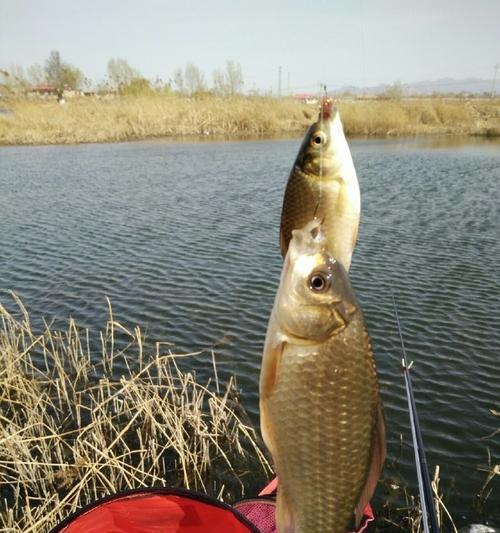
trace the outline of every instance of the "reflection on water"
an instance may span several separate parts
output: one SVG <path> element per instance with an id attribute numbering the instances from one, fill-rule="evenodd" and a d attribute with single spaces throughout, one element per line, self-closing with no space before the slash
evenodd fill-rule
<path id="1" fill-rule="evenodd" d="M 210 350 L 215 349 L 221 374 L 236 373 L 246 406 L 255 423 L 258 417 L 257 384 L 263 340 L 281 269 L 277 235 L 284 186 L 301 139 L 288 140 L 185 144 L 159 141 L 102 145 L 0 148 L 0 209 L 3 215 L 0 237 L 0 287 L 4 304 L 10 288 L 21 296 L 34 317 L 56 318 L 55 326 L 65 323 L 69 314 L 95 331 L 104 324 L 106 313 L 105 295 L 112 299 L 115 316 L 127 324 L 144 326 L 150 341 L 173 341 L 176 351 L 203 351 L 196 359 L 197 372 L 202 376 L 211 366 Z M 388 426 L 389 460 L 385 475 L 401 484 L 416 485 L 403 380 L 400 371 L 400 347 L 392 309 L 392 293 L 396 295 L 409 357 L 415 361 L 414 386 L 430 466 L 440 464 L 442 485 L 458 524 L 472 519 L 471 503 L 485 479 L 488 451 L 496 462 L 500 454 L 499 437 L 484 439 L 499 426 L 489 409 L 499 409 L 500 285 L 498 266 L 500 259 L 500 144 L 473 139 L 419 139 L 355 140 L 351 144 L 362 193 L 362 218 L 359 240 L 350 272 L 364 310 L 374 342 Z M 486 508 L 490 519 L 500 515 L 497 503 L 490 500 Z"/>
<path id="2" fill-rule="evenodd" d="M 480 151 L 496 151 L 500 150 L 500 137 L 470 136 L 466 136 L 452 135 L 448 136 L 440 135 L 424 135 L 426 136 L 376 138 L 370 137 L 356 137 L 353 142 L 358 143 L 366 141 L 371 150 L 398 151 L 404 151 L 420 149 L 428 150 L 433 149 L 439 150 L 444 149 L 458 150 L 463 151 L 474 150 L 476 154 Z M 353 141 L 351 140 L 351 146 Z"/>
<path id="3" fill-rule="evenodd" d="M 447 136 L 437 135 L 435 136 L 431 136 L 419 138 L 419 143 L 422 148 L 451 149 L 485 149 L 500 150 L 500 137 L 468 136 Z"/>

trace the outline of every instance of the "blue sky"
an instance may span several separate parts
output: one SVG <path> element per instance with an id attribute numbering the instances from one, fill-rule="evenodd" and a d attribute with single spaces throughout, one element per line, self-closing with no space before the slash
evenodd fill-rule
<path id="1" fill-rule="evenodd" d="M 171 78 L 175 69 L 189 61 L 201 68 L 210 84 L 214 68 L 224 67 L 226 60 L 231 59 L 241 63 L 246 89 L 277 90 L 279 69 L 282 65 L 282 86 L 286 90 L 289 76 L 292 91 L 316 90 L 321 81 L 333 89 L 349 84 L 370 85 L 400 81 L 404 83 L 428 79 L 473 77 L 491 79 L 494 65 L 500 62 L 500 0 L 414 0 L 331 0 L 205 1 L 183 0 L 0 0 L 0 69 L 16 64 L 26 67 L 33 63 L 43 63 L 53 49 L 59 50 L 64 60 L 80 68 L 89 77 L 95 80 L 104 79 L 109 58 L 123 57 L 146 77 Z"/>

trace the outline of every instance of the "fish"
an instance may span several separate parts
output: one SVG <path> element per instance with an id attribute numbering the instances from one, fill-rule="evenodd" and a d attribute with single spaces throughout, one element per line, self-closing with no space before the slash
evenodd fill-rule
<path id="1" fill-rule="evenodd" d="M 318 120 L 309 129 L 304 138 L 293 166 L 286 186 L 282 208 L 280 230 L 280 242 L 281 254 L 284 259 L 294 229 L 299 229 L 315 218 L 323 219 L 323 229 L 333 256 L 349 271 L 353 252 L 358 233 L 360 214 L 360 190 L 356 172 L 339 113 L 331 98 L 322 102 Z"/>
<path id="2" fill-rule="evenodd" d="M 370 501 L 380 476 L 385 458 L 385 426 L 372 346 L 362 312 L 344 267 L 330 252 L 321 221 L 313 220 L 300 229 L 293 230 L 269 322 L 264 346 L 259 387 L 259 403 L 262 437 L 272 456 L 278 480 L 276 521 L 279 533 L 344 533 L 352 520 L 359 525 L 365 507 Z"/>

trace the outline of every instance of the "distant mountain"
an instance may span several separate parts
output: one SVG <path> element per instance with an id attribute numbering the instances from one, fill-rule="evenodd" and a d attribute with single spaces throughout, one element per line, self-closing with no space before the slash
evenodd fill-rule
<path id="1" fill-rule="evenodd" d="M 404 96 L 419 95 L 430 95 L 434 93 L 456 94 L 463 93 L 470 93 L 475 94 L 490 93 L 492 89 L 492 80 L 486 80 L 474 78 L 470 78 L 459 80 L 448 78 L 444 78 L 437 80 L 427 80 L 411 83 L 407 83 L 397 84 L 402 89 Z M 365 87 L 346 86 L 334 91 L 336 94 L 349 92 L 356 95 L 379 95 L 394 88 L 395 84 L 382 84 L 377 86 Z M 500 93 L 500 80 L 497 81 L 497 93 Z"/>

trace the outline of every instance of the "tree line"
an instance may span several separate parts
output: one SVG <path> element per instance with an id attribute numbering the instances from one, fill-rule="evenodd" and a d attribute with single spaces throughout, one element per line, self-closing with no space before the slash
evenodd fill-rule
<path id="1" fill-rule="evenodd" d="M 79 90 L 90 82 L 85 77 L 81 70 L 68 63 L 63 61 L 58 51 L 51 51 L 49 56 L 43 66 L 37 63 L 30 66 L 25 73 L 24 69 L 18 65 L 14 65 L 8 70 L 0 70 L 4 78 L 4 85 L 10 88 L 25 89 L 31 86 L 48 85 L 59 91 L 66 89 L 75 90 Z"/>
<path id="2" fill-rule="evenodd" d="M 244 83 L 241 65 L 237 61 L 227 60 L 224 68 L 218 68 L 213 71 L 211 85 L 207 80 L 203 71 L 193 63 L 189 62 L 175 70 L 171 79 L 165 81 L 160 78 L 149 80 L 122 58 L 113 58 L 107 62 L 106 77 L 102 82 L 95 83 L 84 75 L 80 69 L 64 61 L 58 51 L 54 50 L 50 52 L 49 56 L 43 65 L 37 63 L 32 65 L 25 71 L 22 67 L 14 65 L 9 69 L 0 69 L 0 74 L 3 79 L 3 85 L 11 89 L 26 90 L 34 86 L 48 85 L 58 91 L 71 90 L 77 91 L 81 90 L 88 91 L 116 92 L 122 94 L 138 94 L 174 91 L 183 94 L 190 95 L 208 92 L 222 96 L 233 96 L 242 93 Z"/>

